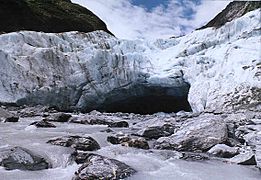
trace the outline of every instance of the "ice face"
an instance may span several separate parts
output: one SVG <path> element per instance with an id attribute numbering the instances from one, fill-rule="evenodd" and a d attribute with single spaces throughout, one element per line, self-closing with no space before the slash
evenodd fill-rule
<path id="1" fill-rule="evenodd" d="M 174 99 L 182 93 L 194 112 L 201 112 L 205 110 L 215 111 L 226 111 L 244 108 L 252 108 L 261 109 L 257 105 L 260 100 L 260 21 L 260 11 L 256 10 L 248 13 L 242 17 L 226 24 L 218 29 L 209 28 L 197 31 L 182 37 L 164 40 L 149 41 L 141 40 L 131 41 L 117 39 L 104 32 L 100 31 L 89 33 L 70 32 L 57 34 L 51 34 L 36 32 L 18 32 L 0 35 L 0 101 L 5 102 L 23 104 L 44 104 L 67 110 L 77 109 L 86 110 L 102 107 L 106 104 L 111 104 L 110 98 L 126 104 L 129 99 L 143 97 L 146 87 L 141 93 L 137 88 L 133 90 L 134 85 L 149 87 L 158 87 L 176 89 L 175 95 L 171 94 Z M 122 97 L 109 96 L 126 91 L 129 96 Z M 156 96 L 168 97 L 168 90 Z M 155 96 L 148 95 L 153 99 Z M 189 90 L 186 84 L 190 86 Z"/>

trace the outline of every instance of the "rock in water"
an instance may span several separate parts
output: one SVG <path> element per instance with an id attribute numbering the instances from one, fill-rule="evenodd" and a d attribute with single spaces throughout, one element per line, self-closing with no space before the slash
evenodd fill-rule
<path id="1" fill-rule="evenodd" d="M 155 149 L 171 149 L 181 151 L 206 151 L 212 147 L 217 144 L 223 143 L 227 140 L 228 136 L 227 131 L 227 127 L 224 121 L 214 116 L 204 115 L 184 123 L 177 132 L 172 135 L 168 137 L 163 137 L 158 139 L 155 143 Z"/>
<path id="2" fill-rule="evenodd" d="M 62 113 L 56 113 L 58 114 L 54 114 L 52 117 L 48 118 L 49 121 L 64 122 L 68 122 L 69 120 L 72 116 L 70 114 Z"/>
<path id="3" fill-rule="evenodd" d="M 53 124 L 44 119 L 44 120 L 38 122 L 34 122 L 29 125 L 33 125 L 37 127 L 38 128 L 53 128 L 57 127 Z"/>
<path id="4" fill-rule="evenodd" d="M 12 117 L 7 117 L 5 120 L 5 122 L 18 122 L 19 118 L 18 116 L 10 116 Z"/>
<path id="5" fill-rule="evenodd" d="M 138 135 L 146 138 L 147 139 L 157 139 L 161 137 L 169 136 L 174 133 L 174 131 L 175 127 L 173 125 L 167 124 L 162 125 L 164 126 L 158 126 L 148 127 L 144 129 L 137 132 Z"/>
<path id="6" fill-rule="evenodd" d="M 124 146 L 136 148 L 143 149 L 149 149 L 149 145 L 147 141 L 143 138 L 137 138 L 126 136 L 122 136 L 118 137 L 114 136 L 108 136 L 106 140 L 112 144 L 120 144 Z"/>
<path id="7" fill-rule="evenodd" d="M 95 141 L 92 137 L 86 136 L 88 137 L 72 136 L 65 136 L 67 137 L 63 137 L 50 140 L 46 143 L 54 144 L 52 145 L 57 145 L 67 147 L 71 147 L 76 149 L 77 150 L 88 151 L 92 151 L 100 149 L 100 146 L 97 141 Z"/>
<path id="8" fill-rule="evenodd" d="M 99 155 L 95 155 L 91 154 L 85 161 L 85 162 L 78 170 L 75 174 L 76 174 L 73 180 L 96 180 L 100 179 L 109 180 L 123 179 L 130 176 L 136 172 L 134 169 L 127 165 L 119 161 L 114 159 L 110 159 Z"/>
<path id="9" fill-rule="evenodd" d="M 19 118 L 20 117 L 16 116 L 12 113 L 7 110 L 4 109 L 0 107 L 0 123 L 1 121 L 8 122 L 18 122 Z"/>
<path id="10" fill-rule="evenodd" d="M 242 153 L 238 155 L 233 157 L 234 158 L 229 159 L 229 162 L 236 163 L 242 165 L 257 165 L 257 162 L 256 162 L 254 153 L 250 152 L 245 152 L 247 153 Z"/>
<path id="11" fill-rule="evenodd" d="M 128 122 L 124 121 L 120 121 L 116 122 L 113 122 L 109 124 L 109 127 L 114 128 L 118 128 L 129 127 L 129 126 Z"/>
<path id="12" fill-rule="evenodd" d="M 12 170 L 16 169 L 25 170 L 35 171 L 39 170 L 48 169 L 50 166 L 46 160 L 42 157 L 38 155 L 37 155 L 29 150 L 21 147 L 15 147 L 11 149 L 8 152 L 2 156 L 4 156 L 2 159 L 0 156 L 0 164 L 6 168 L 8 170 Z"/>
<path id="13" fill-rule="evenodd" d="M 237 147 L 230 147 L 224 144 L 218 144 L 216 145 L 209 150 L 208 153 L 212 154 L 218 157 L 226 158 L 230 158 L 238 154 L 239 154 L 239 148 Z"/>

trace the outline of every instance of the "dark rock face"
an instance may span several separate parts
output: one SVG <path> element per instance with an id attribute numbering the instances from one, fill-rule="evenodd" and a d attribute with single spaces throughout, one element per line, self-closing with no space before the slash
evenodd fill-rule
<path id="1" fill-rule="evenodd" d="M 89 137 L 71 136 L 66 136 L 68 137 L 63 137 L 50 140 L 46 143 L 54 144 L 52 145 L 57 145 L 67 147 L 71 147 L 76 149 L 77 150 L 88 151 L 92 151 L 100 149 L 100 145 L 91 137 L 87 136 Z"/>
<path id="2" fill-rule="evenodd" d="M 7 153 L 0 163 L 3 166 L 8 170 L 12 170 L 16 169 L 25 170 L 35 171 L 39 170 L 48 169 L 49 167 L 49 165 L 46 160 L 42 157 L 35 154 L 29 150 L 21 147 L 15 147 L 10 150 Z M 0 159 L 1 161 L 1 157 Z"/>
<path id="3" fill-rule="evenodd" d="M 222 26 L 227 22 L 229 22 L 235 19 L 240 17 L 249 12 L 256 9 L 261 8 L 261 2 L 259 1 L 233 1 L 221 12 L 213 19 L 208 23 L 204 26 L 198 29 L 202 29 L 210 27 L 214 27 L 218 28 Z"/>
<path id="4" fill-rule="evenodd" d="M 27 30 L 49 32 L 63 32 L 74 31 L 89 32 L 97 30 L 103 30 L 110 33 L 107 28 L 104 22 L 102 21 L 89 10 L 76 4 L 74 4 L 69 0 L 7 0 L 0 0 L 0 19 L 1 23 L 0 32 L 10 32 L 22 30 Z"/>
<path id="5" fill-rule="evenodd" d="M 123 179 L 130 176 L 136 172 L 136 171 L 129 166 L 119 161 L 114 159 L 111 159 L 98 155 L 91 154 L 85 161 L 85 162 L 78 170 L 75 174 L 74 180 L 92 180 L 103 179 L 110 180 L 119 179 Z"/>
<path id="6" fill-rule="evenodd" d="M 29 125 L 33 125 L 37 127 L 38 128 L 53 128 L 57 127 L 53 124 L 44 119 L 44 120 L 38 122 L 34 122 Z"/>

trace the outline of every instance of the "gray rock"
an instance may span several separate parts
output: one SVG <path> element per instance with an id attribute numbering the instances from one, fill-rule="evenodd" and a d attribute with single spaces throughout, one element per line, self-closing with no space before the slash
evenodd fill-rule
<path id="1" fill-rule="evenodd" d="M 110 125 L 111 123 L 111 121 L 104 119 L 94 118 L 96 119 L 91 119 L 89 120 L 89 124 L 94 125 Z"/>
<path id="2" fill-rule="evenodd" d="M 78 170 L 75 174 L 75 176 L 72 180 L 92 180 L 103 179 L 110 180 L 123 179 L 130 176 L 136 172 L 134 169 L 127 165 L 126 164 L 114 159 L 110 159 L 106 157 L 101 156 L 92 154 L 85 161 L 85 162 Z"/>
<path id="3" fill-rule="evenodd" d="M 120 140 L 119 137 L 112 136 L 108 136 L 107 139 L 107 141 L 111 143 L 112 144 L 120 144 Z"/>
<path id="4" fill-rule="evenodd" d="M 44 106 L 38 105 L 37 106 L 29 107 L 25 107 L 22 109 L 18 111 L 19 115 L 22 117 L 27 117 L 42 116 L 47 112 L 50 110 L 48 106 Z"/>
<path id="5" fill-rule="evenodd" d="M 102 130 L 99 132 L 104 132 L 109 133 L 114 132 L 112 129 L 108 128 L 109 129 Z"/>
<path id="6" fill-rule="evenodd" d="M 219 119 L 214 116 L 204 115 L 184 123 L 177 132 L 169 137 L 164 137 L 160 138 L 155 142 L 154 147 L 157 149 L 171 149 L 179 151 L 191 151 L 193 152 L 198 151 L 200 152 L 209 150 L 212 147 L 217 144 L 223 143 L 227 141 L 228 136 L 227 129 L 226 125 L 223 120 Z"/>
<path id="7" fill-rule="evenodd" d="M 261 132 L 259 131 L 255 132 L 253 132 L 246 135 L 244 137 L 247 144 L 248 145 L 251 147 L 254 152 L 257 164 L 257 165 L 261 170 L 261 134 L 257 132 Z"/>
<path id="8" fill-rule="evenodd" d="M 210 156 L 205 155 L 207 154 L 199 153 L 183 152 L 181 157 L 180 158 L 180 159 L 190 161 L 202 161 L 211 159 L 208 157 Z"/>
<path id="9" fill-rule="evenodd" d="M 49 122 L 45 119 L 41 120 L 43 121 L 34 122 L 29 125 L 33 125 L 37 127 L 38 128 L 53 128 L 57 127 L 53 124 Z"/>
<path id="10" fill-rule="evenodd" d="M 71 147 L 76 149 L 77 150 L 88 151 L 92 151 L 100 149 L 100 146 L 97 141 L 95 141 L 92 137 L 86 136 L 87 137 L 73 136 L 64 136 L 66 137 L 62 137 L 50 140 L 46 143 L 54 144 L 52 145 L 57 145 L 67 147 Z"/>
<path id="11" fill-rule="evenodd" d="M 238 154 L 239 154 L 239 148 L 237 147 L 230 147 L 224 144 L 218 144 L 216 145 L 209 150 L 208 153 L 214 155 L 218 157 L 226 158 L 230 158 Z"/>
<path id="12" fill-rule="evenodd" d="M 72 156 L 77 164 L 83 164 L 90 155 L 92 155 L 92 153 L 85 152 L 81 151 L 82 152 L 76 151 L 72 154 Z"/>
<path id="13" fill-rule="evenodd" d="M 19 118 L 18 116 L 10 116 L 12 117 L 7 117 L 4 122 L 18 122 Z"/>
<path id="14" fill-rule="evenodd" d="M 149 145 L 147 141 L 143 138 L 137 138 L 126 136 L 117 137 L 115 136 L 108 136 L 106 140 L 112 144 L 120 144 L 124 146 L 137 148 L 142 149 L 149 149 Z"/>
<path id="15" fill-rule="evenodd" d="M 120 143 L 125 146 L 137 148 L 142 149 L 149 149 L 149 145 L 147 141 L 143 138 L 133 138 L 128 141 Z"/>
<path id="16" fill-rule="evenodd" d="M 113 122 L 109 124 L 109 127 L 114 128 L 118 128 L 129 127 L 129 126 L 128 122 L 124 121 L 120 121 L 116 122 Z"/>
<path id="17" fill-rule="evenodd" d="M 0 123 L 1 121 L 8 122 L 18 122 L 19 119 L 20 118 L 9 111 L 4 109 L 0 107 Z"/>
<path id="18" fill-rule="evenodd" d="M 144 129 L 137 132 L 138 135 L 146 138 L 147 139 L 158 139 L 158 138 L 172 135 L 174 133 L 175 127 L 173 125 L 167 124 L 162 125 L 164 126 L 158 126 L 148 127 Z"/>
<path id="19" fill-rule="evenodd" d="M 48 118 L 49 121 L 64 122 L 68 122 L 69 120 L 72 116 L 70 114 L 62 113 L 58 113 L 54 114 L 51 118 Z"/>
<path id="20" fill-rule="evenodd" d="M 229 159 L 229 163 L 230 162 L 242 165 L 256 165 L 257 163 L 255 159 L 255 154 L 252 152 L 248 152 L 244 153 L 240 153 L 240 154 L 233 157 L 234 158 Z"/>
<path id="21" fill-rule="evenodd" d="M 25 170 L 35 171 L 39 170 L 48 169 L 50 166 L 46 160 L 42 157 L 38 155 L 27 149 L 20 147 L 15 147 L 7 151 L 3 158 L 0 158 L 0 164 L 8 170 L 12 170 L 16 169 Z"/>

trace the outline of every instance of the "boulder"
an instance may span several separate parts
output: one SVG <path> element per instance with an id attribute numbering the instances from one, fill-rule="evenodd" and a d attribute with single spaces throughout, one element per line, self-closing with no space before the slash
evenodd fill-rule
<path id="1" fill-rule="evenodd" d="M 120 143 L 120 138 L 118 137 L 113 136 L 109 136 L 106 138 L 108 139 L 106 140 L 112 144 L 120 144 L 121 142 Z"/>
<path id="2" fill-rule="evenodd" d="M 224 121 L 218 118 L 215 118 L 215 116 L 211 116 L 205 115 L 206 116 L 199 117 L 184 123 L 177 132 L 169 137 L 162 137 L 157 140 L 153 146 L 157 149 L 170 149 L 180 151 L 188 151 L 195 152 L 195 151 L 199 152 L 206 151 L 217 144 L 225 143 L 228 137 L 226 123 L 225 125 Z"/>
<path id="3" fill-rule="evenodd" d="M 119 121 L 117 122 L 113 122 L 108 125 L 109 127 L 114 128 L 120 128 L 129 127 L 129 126 L 128 122 L 124 121 Z"/>
<path id="4" fill-rule="evenodd" d="M 16 169 L 25 170 L 35 171 L 39 170 L 48 169 L 50 166 L 46 160 L 42 157 L 38 155 L 27 149 L 20 147 L 14 147 L 6 152 L 2 158 L 0 156 L 0 164 L 7 170 L 12 170 Z"/>
<path id="5" fill-rule="evenodd" d="M 76 149 L 77 150 L 88 151 L 92 151 L 100 149 L 100 146 L 97 141 L 95 141 L 92 137 L 86 136 L 87 137 L 75 136 L 66 136 L 64 137 L 63 137 L 52 139 L 47 142 L 48 143 L 55 145 L 57 145 L 67 147 L 71 147 Z"/>
<path id="6" fill-rule="evenodd" d="M 55 128 L 57 127 L 53 124 L 49 122 L 45 119 L 42 120 L 37 122 L 30 123 L 32 124 L 29 125 L 33 125 L 37 127 L 38 128 Z"/>
<path id="7" fill-rule="evenodd" d="M 70 114 L 62 113 L 58 113 L 54 114 L 51 118 L 47 119 L 50 121 L 63 122 L 68 122 L 69 120 L 72 116 Z"/>
<path id="8" fill-rule="evenodd" d="M 18 122 L 19 118 L 18 116 L 10 116 L 12 117 L 7 117 L 4 122 Z"/>
<path id="9" fill-rule="evenodd" d="M 260 130 L 258 130 L 258 131 L 250 133 L 244 136 L 245 140 L 248 146 L 249 145 L 251 147 L 255 155 L 256 160 L 257 164 L 257 165 L 261 170 L 261 137 Z"/>
<path id="10" fill-rule="evenodd" d="M 108 128 L 109 129 L 102 130 L 99 132 L 104 132 L 109 133 L 114 132 L 112 129 Z"/>
<path id="11" fill-rule="evenodd" d="M 19 118 L 20 117 L 16 116 L 12 113 L 7 110 L 4 109 L 0 107 L 0 123 L 1 121 L 8 122 L 18 122 Z"/>
<path id="12" fill-rule="evenodd" d="M 237 155 L 230 159 L 229 158 L 229 162 L 230 162 L 242 165 L 257 165 L 256 159 L 255 158 L 255 154 L 252 152 L 244 152 L 246 153 L 241 153 Z"/>
<path id="13" fill-rule="evenodd" d="M 90 153 L 82 151 L 78 152 L 80 151 L 75 151 L 72 155 L 72 156 L 77 164 L 83 164 L 86 160 L 92 153 Z"/>
<path id="14" fill-rule="evenodd" d="M 135 139 L 131 139 L 128 141 L 120 143 L 125 146 L 137 148 L 142 149 L 149 149 L 149 145 L 147 141 L 143 138 L 139 138 Z"/>
<path id="15" fill-rule="evenodd" d="M 89 122 L 90 125 L 109 125 L 111 122 L 108 120 L 104 119 L 100 119 L 96 118 L 98 119 L 94 118 L 96 119 L 90 119 Z"/>
<path id="16" fill-rule="evenodd" d="M 147 139 L 158 139 L 158 138 L 172 135 L 174 133 L 175 127 L 173 125 L 167 124 L 162 125 L 164 126 L 157 126 L 147 127 L 144 129 L 137 132 L 137 135 L 144 137 Z"/>
<path id="17" fill-rule="evenodd" d="M 190 161 L 200 161 L 209 160 L 209 156 L 205 155 L 207 154 L 199 153 L 183 152 L 181 157 L 180 158 L 180 159 Z"/>
<path id="18" fill-rule="evenodd" d="M 239 148 L 237 147 L 231 147 L 224 144 L 218 144 L 216 145 L 209 150 L 208 153 L 218 157 L 226 158 L 230 158 L 238 154 L 239 154 Z"/>
<path id="19" fill-rule="evenodd" d="M 75 174 L 75 178 L 74 176 L 73 180 L 91 180 L 104 179 L 108 180 L 123 179 L 128 177 L 135 173 L 136 171 L 132 168 L 124 163 L 121 162 L 117 160 L 108 158 L 103 156 L 92 154 L 85 160 L 84 164 L 78 169 L 78 170 Z"/>
<path id="20" fill-rule="evenodd" d="M 149 145 L 147 141 L 143 138 L 137 138 L 131 137 L 124 135 L 126 136 L 118 136 L 120 137 L 113 136 L 109 136 L 107 137 L 107 141 L 111 143 L 112 144 L 120 144 L 124 146 L 137 148 L 142 149 L 149 149 Z"/>
<path id="21" fill-rule="evenodd" d="M 27 107 L 23 107 L 23 109 L 20 109 L 18 112 L 19 116 L 22 117 L 27 117 L 42 116 L 46 113 L 50 111 L 49 107 L 47 106 L 35 105 L 37 106 Z"/>

